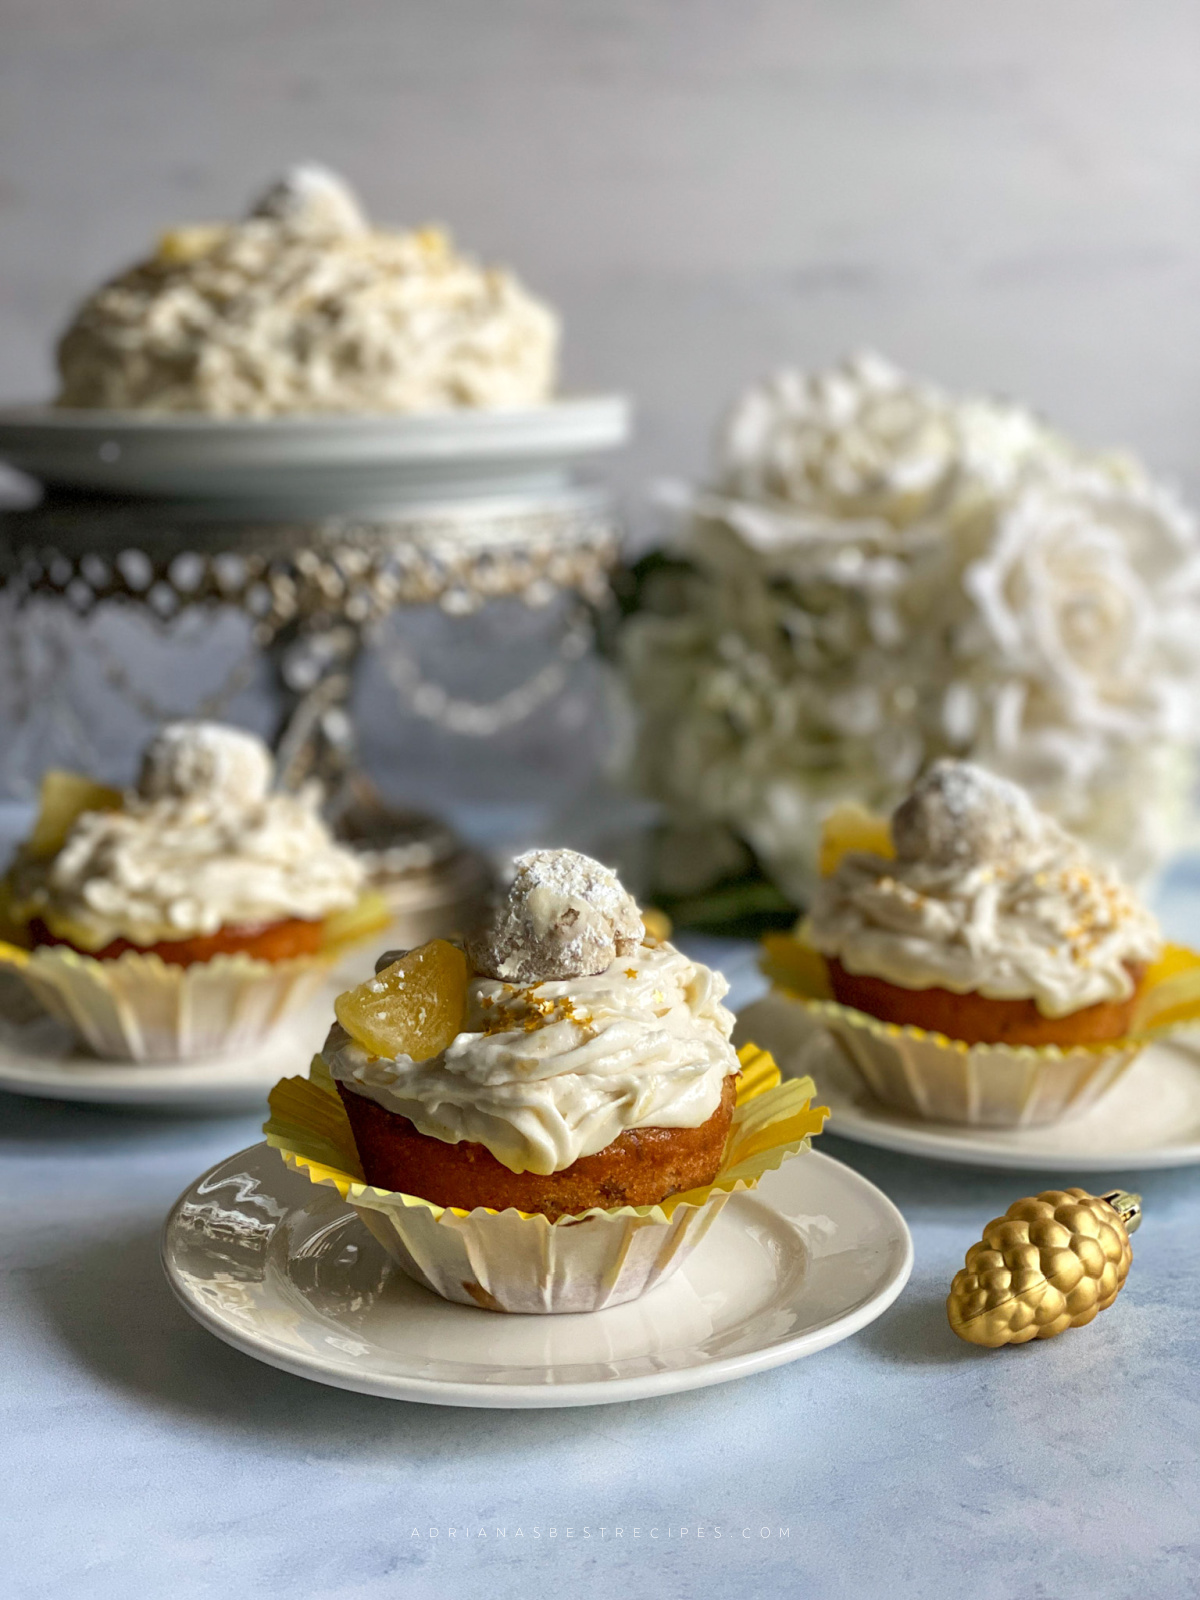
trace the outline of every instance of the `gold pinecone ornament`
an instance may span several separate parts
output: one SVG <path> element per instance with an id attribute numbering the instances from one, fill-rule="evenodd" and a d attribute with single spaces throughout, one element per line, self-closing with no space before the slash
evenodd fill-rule
<path id="1" fill-rule="evenodd" d="M 1112 1304 L 1125 1281 L 1133 1257 L 1129 1237 L 1141 1221 L 1140 1197 L 1117 1191 L 1098 1197 L 1075 1188 L 1049 1191 L 1014 1202 L 1004 1216 L 989 1223 L 981 1240 L 968 1250 L 964 1267 L 954 1277 L 946 1308 L 951 1327 L 961 1339 L 991 1348 L 1055 1337 L 1069 1328 L 1084 1326 Z"/>

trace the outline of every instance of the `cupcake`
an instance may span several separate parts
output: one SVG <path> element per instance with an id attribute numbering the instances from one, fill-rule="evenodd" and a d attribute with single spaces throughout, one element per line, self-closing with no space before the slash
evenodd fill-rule
<path id="1" fill-rule="evenodd" d="M 98 289 L 80 307 L 58 346 L 59 406 L 252 417 L 323 413 L 407 413 L 464 407 L 511 407 L 543 404 L 555 389 L 558 317 L 503 269 L 483 266 L 457 251 L 447 234 L 434 227 L 402 232 L 371 228 L 350 188 L 332 172 L 312 165 L 294 168 L 266 189 L 243 220 L 176 228 L 163 235 L 154 253 Z"/>
<path id="2" fill-rule="evenodd" d="M 808 927 L 812 942 L 826 959 L 835 999 L 888 1022 L 917 1026 L 966 1043 L 1073 1046 L 1127 1035 L 1142 982 L 1163 945 L 1156 923 L 1124 887 L 1015 785 L 967 762 L 942 760 L 932 766 L 891 816 L 891 856 L 851 850 L 820 883 Z"/>
<path id="3" fill-rule="evenodd" d="M 1047 1121 L 1088 1104 L 1136 1055 L 1135 1027 L 1151 968 L 1164 948 L 1156 922 L 1123 885 L 1014 785 L 964 761 L 942 760 L 926 771 L 887 822 L 843 811 L 827 824 L 821 881 L 797 941 L 771 940 L 772 955 L 784 983 L 806 949 L 820 970 L 811 974 L 836 1004 L 818 1007 L 880 1098 L 904 1109 L 947 1120 L 1012 1124 Z"/>
<path id="4" fill-rule="evenodd" d="M 734 1017 L 719 1002 L 728 989 L 723 978 L 647 934 L 636 905 L 611 871 L 575 852 L 560 850 L 523 855 L 505 901 L 459 951 L 444 943 L 428 946 L 430 971 L 384 958 L 378 978 L 339 998 L 336 1023 L 323 1052 L 349 1118 L 364 1175 L 376 1187 L 413 1193 L 443 1206 L 537 1212 L 553 1220 L 599 1207 L 655 1205 L 675 1193 L 713 1182 L 732 1120 L 739 1061 L 730 1041 Z M 444 1007 L 445 1038 L 426 1035 L 398 1054 L 392 1000 L 406 1008 L 414 981 L 428 984 Z"/>
<path id="5" fill-rule="evenodd" d="M 316 792 L 293 795 L 273 792 L 274 764 L 266 745 L 250 733 L 207 722 L 180 722 L 163 727 L 146 750 L 137 786 L 126 795 L 65 772 L 46 774 L 41 812 L 32 835 L 19 849 L 4 884 L 5 916 L 14 945 L 4 953 L 50 1010 L 70 1022 L 99 1054 L 137 1059 L 188 1059 L 252 1044 L 314 987 L 342 942 L 387 920 L 364 892 L 364 870 L 354 854 L 335 843 L 318 812 Z"/>
<path id="6" fill-rule="evenodd" d="M 519 857 L 510 891 L 460 946 L 444 941 L 381 956 L 375 977 L 338 997 L 335 1023 L 306 1080 L 287 1079 L 272 1093 L 268 1139 L 316 1182 L 333 1182 L 406 1271 L 444 1297 L 493 1309 L 528 1312 L 586 1311 L 632 1299 L 670 1274 L 701 1237 L 731 1193 L 806 1146 L 826 1113 L 810 1110 L 811 1081 L 782 1083 L 771 1059 L 751 1045 L 734 1052 L 724 979 L 648 931 L 633 900 L 610 870 L 574 851 L 544 849 Z"/>

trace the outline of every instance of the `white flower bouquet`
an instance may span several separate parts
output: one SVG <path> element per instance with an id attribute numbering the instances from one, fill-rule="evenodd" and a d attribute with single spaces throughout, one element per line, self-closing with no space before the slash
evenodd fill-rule
<path id="1" fill-rule="evenodd" d="M 1200 544 L 1194 519 L 1178 499 L 1126 454 L 1087 454 L 1015 404 L 975 398 L 956 399 L 866 354 L 819 375 L 784 372 L 745 393 L 725 425 L 712 487 L 684 495 L 671 581 L 645 584 L 644 606 L 628 621 L 620 644 L 624 673 L 640 718 L 635 777 L 700 853 L 729 867 L 731 838 L 743 840 L 789 899 L 807 900 L 823 815 L 845 798 L 888 810 L 924 764 L 940 755 L 968 756 L 1025 785 L 1040 804 L 1137 880 L 1146 877 L 1178 840 L 1188 805 L 1200 725 Z"/>

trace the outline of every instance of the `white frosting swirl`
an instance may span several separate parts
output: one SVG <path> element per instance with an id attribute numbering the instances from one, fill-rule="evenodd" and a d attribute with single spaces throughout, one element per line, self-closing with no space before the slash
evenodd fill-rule
<path id="1" fill-rule="evenodd" d="M 261 925 L 292 918 L 315 920 L 354 904 L 362 892 L 366 873 L 356 857 L 334 841 L 317 810 L 317 794 L 286 795 L 268 792 L 274 766 L 265 745 L 252 735 L 216 724 L 182 723 L 164 728 L 146 752 L 139 790 L 128 796 L 123 811 L 85 811 L 72 825 L 62 849 L 47 863 L 20 861 L 15 868 L 15 891 L 26 917 L 39 917 L 77 944 L 95 950 L 120 937 L 141 945 L 214 933 L 224 927 Z"/>
<path id="2" fill-rule="evenodd" d="M 897 813 L 892 826 L 899 857 L 893 861 L 867 852 L 849 852 L 817 889 L 807 931 L 817 949 L 855 974 L 875 976 L 912 990 L 936 987 L 998 999 L 1033 999 L 1044 1016 L 1061 1017 L 1098 1002 L 1127 999 L 1134 988 L 1128 965 L 1154 961 L 1161 947 L 1157 924 L 1114 877 L 1090 861 L 1084 849 L 1013 786 L 966 763 L 938 762 Z"/>
<path id="3" fill-rule="evenodd" d="M 156 254 L 103 285 L 82 304 L 58 347 L 62 406 L 257 416 L 292 413 L 383 413 L 538 404 L 548 399 L 555 384 L 559 319 L 509 274 L 456 253 L 449 238 L 434 227 L 403 233 L 369 229 L 352 192 L 332 172 L 301 166 L 270 187 L 240 224 L 183 227 L 165 235 Z"/>
<path id="4" fill-rule="evenodd" d="M 483 1144 L 509 1170 L 549 1174 L 603 1149 L 629 1127 L 699 1127 L 717 1111 L 726 1077 L 739 1069 L 729 1038 L 734 1018 L 719 1002 L 729 989 L 723 977 L 666 944 L 641 946 L 598 975 L 548 981 L 523 989 L 483 976 L 470 980 L 465 1027 L 443 1053 L 427 1061 L 372 1058 L 336 1025 L 325 1046 L 325 1058 L 335 1079 L 412 1122 L 420 1132 L 452 1144 L 464 1140 Z"/>

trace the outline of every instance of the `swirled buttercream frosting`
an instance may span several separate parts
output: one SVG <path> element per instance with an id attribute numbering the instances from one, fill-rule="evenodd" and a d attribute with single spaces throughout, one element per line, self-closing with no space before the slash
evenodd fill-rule
<path id="1" fill-rule="evenodd" d="M 373 1058 L 336 1025 L 323 1051 L 333 1077 L 346 1087 L 409 1119 L 419 1132 L 449 1143 L 481 1143 L 510 1171 L 550 1174 L 604 1148 L 628 1128 L 701 1126 L 717 1111 L 726 1077 L 739 1069 L 729 1038 L 734 1017 L 720 1002 L 728 988 L 724 978 L 665 943 L 647 943 L 616 958 L 604 971 L 525 986 L 478 974 L 469 981 L 464 1027 L 442 1053 L 427 1061 Z"/>
<path id="2" fill-rule="evenodd" d="M 253 735 L 217 724 L 194 722 L 168 725 L 146 751 L 139 783 L 119 811 L 85 811 L 74 821 L 60 850 L 48 862 L 19 858 L 14 869 L 14 892 L 26 918 L 37 917 L 81 947 L 97 950 L 119 937 L 141 945 L 214 933 L 225 927 L 268 924 L 290 918 L 316 920 L 353 905 L 362 893 L 365 872 L 355 856 L 334 841 L 317 810 L 317 795 L 272 793 L 273 761 L 265 745 Z"/>
<path id="3" fill-rule="evenodd" d="M 817 889 L 807 931 L 816 948 L 854 974 L 875 976 L 907 989 L 939 988 L 997 999 L 1032 999 L 1046 1017 L 1062 1017 L 1095 1003 L 1127 999 L 1135 987 L 1131 970 L 1155 959 L 1161 947 L 1157 924 L 1114 876 L 1091 860 L 1081 846 L 1033 805 L 1021 789 L 967 762 L 937 761 L 892 816 L 895 859 L 851 850 Z"/>
<path id="4" fill-rule="evenodd" d="M 241 223 L 182 227 L 165 234 L 154 254 L 102 286 L 82 304 L 59 344 L 60 406 L 255 416 L 292 413 L 403 413 L 459 407 L 508 407 L 542 403 L 554 390 L 559 319 L 505 270 L 482 266 L 456 251 L 446 233 L 434 228 L 396 232 L 371 229 L 349 187 L 323 167 L 301 166 L 270 186 Z"/>

